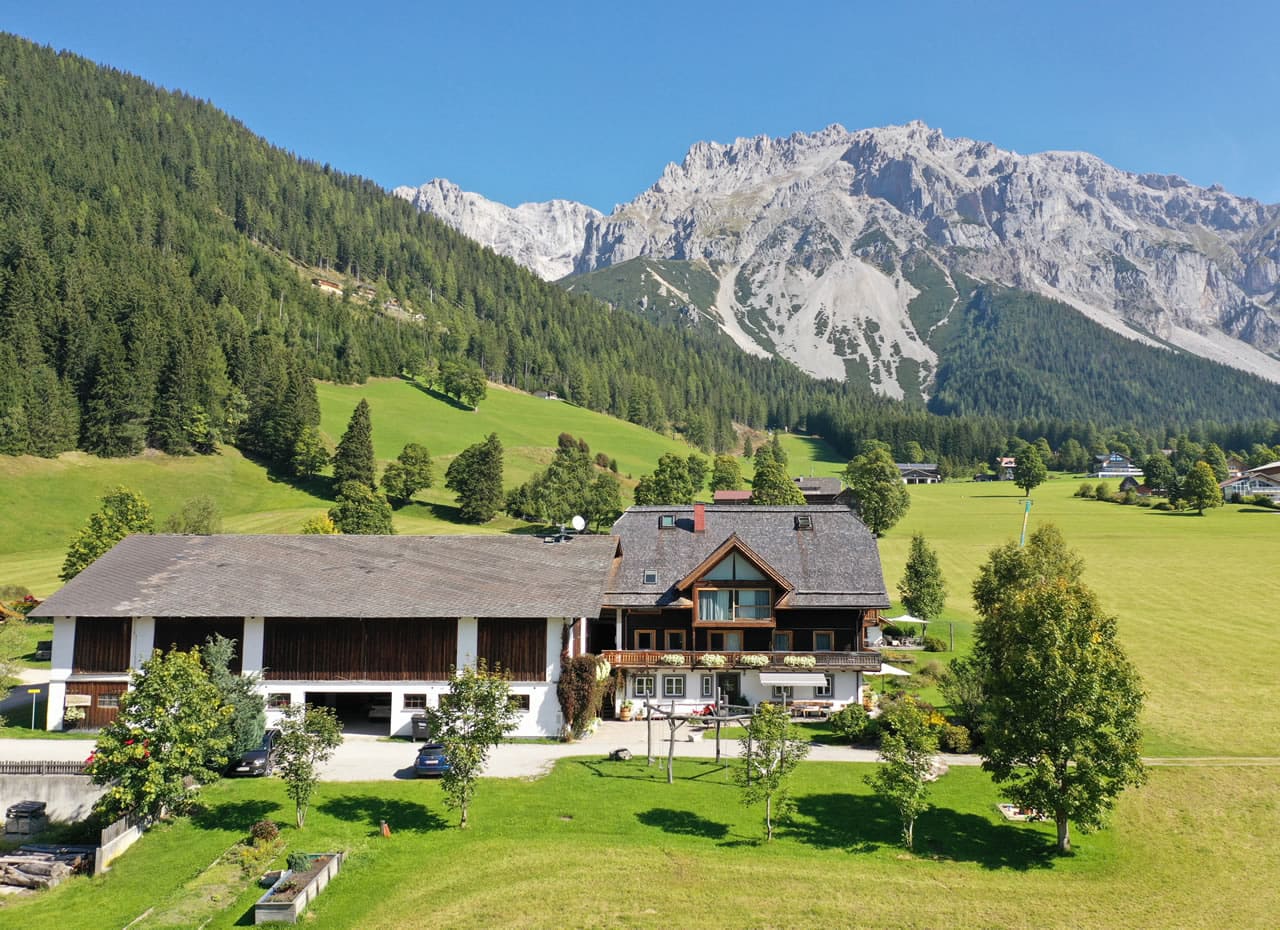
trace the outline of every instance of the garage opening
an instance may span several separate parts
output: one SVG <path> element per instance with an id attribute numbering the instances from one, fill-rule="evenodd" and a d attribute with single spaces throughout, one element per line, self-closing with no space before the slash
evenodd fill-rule
<path id="1" fill-rule="evenodd" d="M 342 723 L 344 734 L 382 736 L 389 736 L 392 711 L 392 696 L 390 692 L 307 692 L 306 701 L 310 704 L 332 708 Z"/>

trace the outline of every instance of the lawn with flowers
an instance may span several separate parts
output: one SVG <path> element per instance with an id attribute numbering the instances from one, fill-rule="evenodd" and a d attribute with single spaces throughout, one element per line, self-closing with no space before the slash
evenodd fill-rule
<path id="1" fill-rule="evenodd" d="M 728 927 L 1027 928 L 1202 928 L 1271 926 L 1280 904 L 1280 767 L 1155 769 L 1148 785 L 1124 795 L 1110 828 L 1076 839 L 1075 855 L 1054 857 L 1050 826 L 1007 822 L 996 813 L 997 793 L 980 769 L 955 767 L 933 788 L 933 807 L 917 821 L 915 854 L 900 848 L 895 813 L 864 784 L 870 765 L 805 763 L 793 779 L 796 812 L 765 845 L 760 809 L 742 807 L 729 769 L 701 760 L 676 760 L 676 784 L 640 760 L 569 759 L 541 780 L 482 780 L 467 831 L 459 831 L 436 782 L 322 783 L 303 832 L 286 825 L 280 833 L 290 851 L 346 851 L 350 856 L 339 876 L 308 909 L 307 926 L 369 930 L 446 926 L 460 928 Z M 202 812 L 154 829 L 100 879 L 76 879 L 38 897 L 0 902 L 0 925 L 55 930 L 124 927 L 149 908 L 181 913 L 178 903 L 258 818 L 291 824 L 292 811 L 278 779 L 226 781 L 204 791 Z M 251 907 L 260 890 L 243 881 L 203 907 L 202 927 L 228 928 L 252 922 Z"/>

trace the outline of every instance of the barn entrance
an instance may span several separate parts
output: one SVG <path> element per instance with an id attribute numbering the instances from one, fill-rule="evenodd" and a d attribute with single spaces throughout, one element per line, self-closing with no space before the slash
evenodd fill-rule
<path id="1" fill-rule="evenodd" d="M 344 734 L 383 736 L 389 735 L 392 712 L 392 692 L 309 692 L 305 695 L 307 703 L 332 708 L 342 723 Z"/>

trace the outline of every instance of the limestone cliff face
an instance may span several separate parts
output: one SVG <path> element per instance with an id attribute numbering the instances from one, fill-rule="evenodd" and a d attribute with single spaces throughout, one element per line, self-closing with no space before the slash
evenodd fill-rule
<path id="1" fill-rule="evenodd" d="M 421 203 L 463 231 L 537 269 L 537 265 L 507 250 L 514 239 L 529 238 L 529 252 L 556 256 L 547 277 L 558 277 L 567 264 L 578 274 L 640 258 L 696 262 L 710 268 L 720 282 L 712 305 L 700 308 L 745 347 L 780 354 L 817 376 L 866 378 L 892 397 L 926 385 L 937 358 L 928 341 L 968 279 L 1010 285 L 1066 301 L 1091 318 L 1132 338 L 1164 342 L 1280 381 L 1280 208 L 1169 176 L 1128 174 L 1086 153 L 1049 152 L 1025 156 L 914 124 L 850 132 L 836 125 L 816 133 L 697 144 L 646 192 L 608 215 L 545 205 L 536 222 L 514 223 L 497 204 L 487 226 L 465 218 L 482 207 Z M 584 217 L 576 249 L 571 238 Z"/>

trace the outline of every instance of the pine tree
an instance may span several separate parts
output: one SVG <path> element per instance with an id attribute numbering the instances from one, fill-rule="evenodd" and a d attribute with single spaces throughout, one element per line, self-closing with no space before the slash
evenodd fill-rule
<path id="1" fill-rule="evenodd" d="M 367 400 L 362 399 L 356 407 L 333 456 L 333 476 L 335 484 L 339 486 L 348 482 L 359 482 L 371 489 L 377 488 L 375 480 L 375 466 L 369 406 Z"/>

